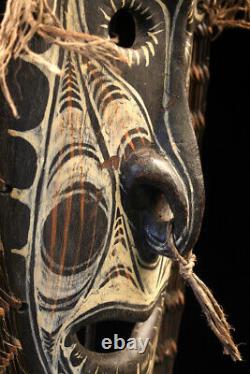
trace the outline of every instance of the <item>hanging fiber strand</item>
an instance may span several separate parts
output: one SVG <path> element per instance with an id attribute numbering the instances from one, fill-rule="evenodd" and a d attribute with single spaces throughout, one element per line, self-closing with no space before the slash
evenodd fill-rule
<path id="1" fill-rule="evenodd" d="M 210 290 L 204 283 L 193 271 L 196 260 L 196 257 L 191 250 L 185 258 L 180 254 L 174 243 L 173 236 L 171 232 L 171 227 L 169 227 L 167 246 L 167 251 L 165 255 L 170 258 L 179 265 L 179 274 L 192 289 L 196 298 L 199 303 L 206 318 L 209 326 L 220 341 L 224 349 L 224 354 L 231 356 L 233 361 L 242 361 L 241 355 L 238 348 L 234 342 L 230 331 L 232 328 L 227 321 L 226 317 L 222 308 L 218 303 Z"/>

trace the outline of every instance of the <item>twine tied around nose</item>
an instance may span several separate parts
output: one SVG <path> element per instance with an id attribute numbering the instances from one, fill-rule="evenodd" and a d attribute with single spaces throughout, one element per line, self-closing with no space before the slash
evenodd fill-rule
<path id="1" fill-rule="evenodd" d="M 224 354 L 230 355 L 233 361 L 242 361 L 242 358 L 237 346 L 234 342 L 230 331 L 232 328 L 227 321 L 223 310 L 216 300 L 212 293 L 202 280 L 195 274 L 193 270 L 196 261 L 196 257 L 191 251 L 185 258 L 180 254 L 173 241 L 173 235 L 168 235 L 169 240 L 168 241 L 168 257 L 179 264 L 179 273 L 192 289 L 206 317 L 209 326 L 220 341 L 224 349 Z"/>

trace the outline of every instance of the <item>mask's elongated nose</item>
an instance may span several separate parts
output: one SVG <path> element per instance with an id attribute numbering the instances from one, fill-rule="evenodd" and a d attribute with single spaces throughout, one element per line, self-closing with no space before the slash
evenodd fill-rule
<path id="1" fill-rule="evenodd" d="M 171 161 L 167 157 L 162 155 L 152 148 L 144 148 L 131 153 L 127 159 L 122 162 L 121 169 L 121 179 L 123 190 L 123 202 L 128 215 L 134 226 L 134 234 L 137 245 L 144 259 L 149 260 L 154 258 L 154 253 L 161 253 L 163 248 L 167 246 L 167 233 L 169 225 L 173 225 L 175 242 L 180 243 L 186 242 L 187 238 L 190 234 L 188 231 L 189 221 L 189 204 L 184 183 Z M 181 252 L 187 248 L 180 247 Z"/>

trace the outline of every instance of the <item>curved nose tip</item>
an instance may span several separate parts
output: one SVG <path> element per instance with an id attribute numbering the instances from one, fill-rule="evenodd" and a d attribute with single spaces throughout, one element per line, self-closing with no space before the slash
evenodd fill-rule
<path id="1" fill-rule="evenodd" d="M 121 181 L 123 188 L 123 204 L 130 220 L 133 224 L 135 241 L 138 249 L 142 248 L 140 251 L 144 259 L 149 260 L 153 258 L 155 253 L 161 254 L 164 248 L 167 249 L 167 231 L 169 224 L 173 225 L 175 243 L 187 242 L 189 213 L 189 204 L 184 183 L 171 161 L 151 148 L 144 148 L 136 151 L 130 154 L 127 160 L 124 160 L 121 165 Z M 179 247 L 180 252 L 187 248 Z"/>

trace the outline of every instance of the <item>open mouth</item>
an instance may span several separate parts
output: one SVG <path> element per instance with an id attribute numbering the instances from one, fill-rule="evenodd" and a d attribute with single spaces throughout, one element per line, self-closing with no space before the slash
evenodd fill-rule
<path id="1" fill-rule="evenodd" d="M 114 313 L 109 313 L 110 317 L 105 316 L 104 319 L 101 314 L 88 321 L 84 321 L 73 327 L 64 342 L 61 352 L 61 362 L 67 372 L 109 374 L 136 374 L 140 373 L 151 374 L 153 371 L 154 358 L 162 316 L 163 308 L 163 294 L 154 307 L 149 317 L 143 321 L 131 312 L 129 314 L 130 318 L 126 318 L 125 314 L 115 312 L 116 316 L 120 314 L 121 318 L 113 318 Z"/>

